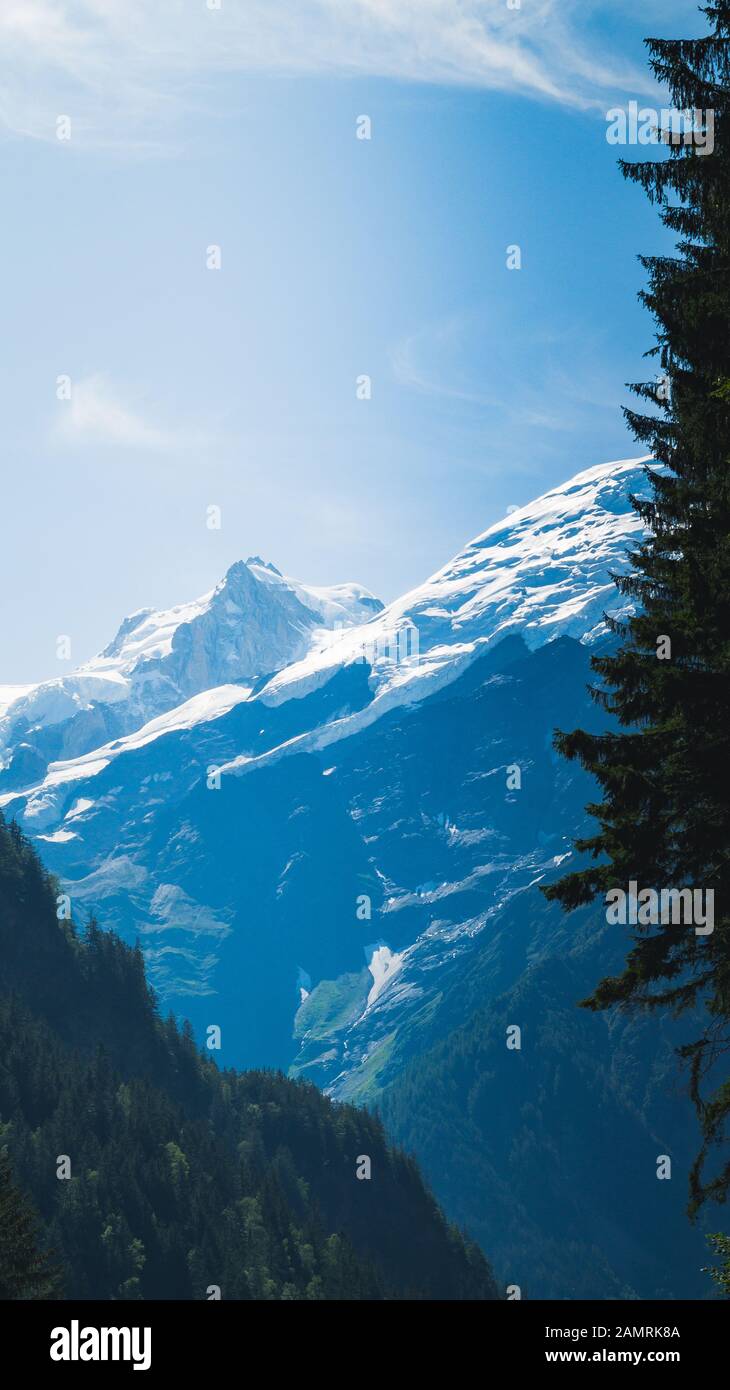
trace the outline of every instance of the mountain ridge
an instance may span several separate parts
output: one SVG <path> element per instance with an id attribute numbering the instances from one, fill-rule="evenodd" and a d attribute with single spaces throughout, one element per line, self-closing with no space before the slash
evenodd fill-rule
<path id="1" fill-rule="evenodd" d="M 530 645 L 539 645 L 565 632 L 590 645 L 604 635 L 603 610 L 608 606 L 614 614 L 629 611 L 626 602 L 618 602 L 610 575 L 627 566 L 626 547 L 641 536 L 641 522 L 628 498 L 646 486 L 645 460 L 624 460 L 587 469 L 488 528 L 421 586 L 372 613 L 379 602 L 355 585 L 335 586 L 330 591 L 314 590 L 283 578 L 258 556 L 232 566 L 219 586 L 194 604 L 154 613 L 153 642 L 127 659 L 150 680 L 159 678 L 158 663 L 176 656 L 169 633 L 170 615 L 188 614 L 174 629 L 186 634 L 208 604 L 226 599 L 228 577 L 250 592 L 252 573 L 270 594 L 283 587 L 287 598 L 288 633 L 296 649 L 302 638 L 299 592 L 324 605 L 322 616 L 340 627 L 308 627 L 314 637 L 306 657 L 283 660 L 278 670 L 260 671 L 245 690 L 229 691 L 231 680 L 244 685 L 240 648 L 232 662 L 217 656 L 215 683 L 205 685 L 206 666 L 188 640 L 185 653 L 191 663 L 198 659 L 195 680 L 176 679 L 174 689 L 182 699 L 171 698 L 127 725 L 102 726 L 104 734 L 128 736 L 208 689 L 210 697 L 182 714 L 178 725 L 185 726 L 188 714 L 215 718 L 248 697 L 268 707 L 309 694 L 326 684 L 336 670 L 358 661 L 368 666 L 373 700 L 347 720 L 298 734 L 294 742 L 265 752 L 264 760 L 327 746 L 402 704 L 416 703 L 457 678 L 487 643 L 519 631 Z M 115 647 L 114 669 L 104 667 L 105 654 L 65 680 L 123 680 L 124 660 L 116 649 L 119 633 L 105 653 Z M 76 753 L 96 767 L 118 752 L 94 732 Z M 47 757 L 51 785 L 74 781 L 85 772 L 71 759 Z M 249 772 L 252 757 L 248 750 L 221 766 L 224 774 Z M 2 785 L 22 786 L 25 768 L 15 777 L 0 777 L 0 806 L 12 802 Z M 139 621 L 130 632 L 120 625 L 126 640 L 150 623 L 148 610 L 140 610 Z M 34 691 L 12 707 L 16 715 L 37 697 Z M 224 647 L 228 628 L 217 628 L 214 640 Z M 368 614 L 364 622 L 354 621 L 364 604 Z M 284 654 L 275 641 L 267 655 Z M 158 727 L 162 733 L 175 726 L 175 719 Z M 237 604 L 234 625 L 246 604 Z M 98 763 L 87 757 L 98 748 Z M 349 614 L 346 626 L 336 612 Z M 32 766 L 41 771 L 41 757 Z"/>
<path id="2" fill-rule="evenodd" d="M 354 583 L 317 587 L 286 578 L 275 566 L 257 556 L 231 564 L 218 585 L 197 599 L 162 610 L 144 607 L 125 617 L 111 640 L 98 655 L 68 674 L 28 686 L 4 687 L 4 702 L 0 712 L 0 750 L 11 748 L 18 726 L 37 727 L 62 724 L 98 706 L 112 706 L 113 733 L 127 732 L 210 688 L 233 682 L 250 684 L 302 654 L 321 632 L 337 623 L 344 627 L 369 616 L 383 605 L 362 586 Z"/>

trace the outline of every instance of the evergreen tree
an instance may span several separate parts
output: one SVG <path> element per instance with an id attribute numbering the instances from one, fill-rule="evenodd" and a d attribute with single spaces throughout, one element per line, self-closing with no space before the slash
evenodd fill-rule
<path id="1" fill-rule="evenodd" d="M 730 1237 L 720 1233 L 709 1234 L 707 1240 L 715 1257 L 721 1260 L 720 1265 L 706 1267 L 703 1272 L 709 1273 L 722 1297 L 730 1299 Z"/>
<path id="2" fill-rule="evenodd" d="M 596 776 L 604 798 L 587 809 L 598 821 L 597 832 L 576 842 L 576 850 L 591 857 L 589 864 L 544 890 L 568 910 L 614 888 L 690 888 L 714 892 L 714 932 L 699 936 L 689 925 L 662 921 L 637 927 L 622 975 L 603 980 L 584 1005 L 597 1010 L 613 1005 L 692 1012 L 694 1037 L 681 1051 L 690 1064 L 691 1088 L 702 1126 L 702 1146 L 691 1176 L 691 1212 L 709 1196 L 723 1200 L 730 1180 L 730 1165 L 719 1156 L 730 1105 L 730 1084 L 721 1074 L 730 1043 L 730 955 L 728 949 L 730 879 L 730 529 L 730 0 L 718 0 L 704 8 L 711 32 L 698 40 L 647 40 L 651 67 L 681 112 L 691 109 L 700 139 L 673 143 L 654 160 L 622 162 L 623 175 L 641 185 L 677 239 L 676 254 L 639 258 L 648 273 L 648 288 L 640 296 L 657 321 L 656 346 L 650 351 L 662 368 L 657 380 L 631 388 L 659 413 L 625 412 L 638 440 L 650 447 L 655 463 L 648 469 L 650 496 L 633 502 L 649 533 L 633 556 L 631 573 L 616 580 L 620 592 L 633 602 L 635 615 L 609 624 L 620 640 L 616 653 L 594 658 L 593 666 L 602 681 L 593 698 L 618 720 L 614 730 L 595 736 L 581 730 L 556 735 L 557 748 Z M 708 1177 L 706 1159 L 715 1157 Z"/>
<path id="3" fill-rule="evenodd" d="M 43 1299 L 59 1296 L 59 1277 L 48 1256 L 40 1247 L 36 1232 L 36 1218 L 30 1206 L 13 1181 L 7 1148 L 0 1149 L 0 1300 Z"/>

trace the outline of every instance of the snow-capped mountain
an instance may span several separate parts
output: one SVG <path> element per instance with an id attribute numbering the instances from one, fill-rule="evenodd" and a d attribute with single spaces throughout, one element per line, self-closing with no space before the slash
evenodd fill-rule
<path id="1" fill-rule="evenodd" d="M 267 707 L 308 696 L 330 682 L 336 672 L 357 662 L 368 666 L 371 696 L 365 707 L 337 721 L 318 721 L 278 747 L 241 749 L 223 771 L 240 774 L 284 754 L 319 748 L 357 731 L 397 706 L 421 701 L 458 677 L 487 645 L 517 632 L 531 649 L 564 634 L 593 645 L 605 633 L 604 610 L 621 610 L 610 574 L 626 566 L 627 550 L 640 534 L 640 521 L 627 499 L 646 486 L 644 459 L 603 465 L 588 469 L 492 526 L 426 582 L 386 607 L 357 584 L 317 590 L 286 578 L 258 557 L 233 565 L 217 588 L 196 601 L 161 612 L 142 610 L 126 619 L 107 649 L 72 675 L 34 686 L 11 704 L 0 723 L 0 735 L 15 753 L 10 767 L 13 786 L 28 785 L 54 757 L 45 785 L 56 788 L 167 732 L 218 717 L 249 698 Z M 52 738 L 38 739 L 38 725 L 59 726 Z"/>
<path id="2" fill-rule="evenodd" d="M 300 658 L 328 629 L 361 623 L 383 607 L 364 587 L 354 583 L 318 588 L 284 577 L 276 567 L 256 556 L 232 565 L 220 583 L 199 599 L 160 611 L 145 608 L 126 617 L 109 646 L 71 674 L 26 687 L 3 687 L 4 700 L 0 701 L 0 756 L 21 752 L 21 766 L 14 771 L 22 777 L 24 765 L 42 766 L 45 755 L 81 754 L 105 741 L 105 736 L 127 733 L 206 690 L 228 684 L 251 688 L 257 680 Z M 56 734 L 38 738 L 39 729 L 63 726 Z"/>
<path id="3" fill-rule="evenodd" d="M 329 634 L 303 658 L 283 668 L 259 692 L 263 704 L 275 704 L 310 693 L 328 681 L 336 670 L 360 660 L 370 665 L 373 699 L 366 709 L 303 740 L 294 747 L 322 747 L 356 731 L 396 706 L 422 701 L 459 676 L 486 646 L 517 633 L 531 650 L 564 634 L 590 647 L 606 635 L 604 612 L 625 612 L 610 575 L 627 568 L 627 553 L 641 536 L 641 523 L 628 498 L 646 491 L 646 458 L 601 465 L 584 471 L 489 528 L 422 585 L 384 607 L 368 624 Z M 246 771 L 249 760 L 245 754 L 225 770 Z"/>
<path id="4" fill-rule="evenodd" d="M 0 778 L 0 804 L 42 841 L 43 851 L 77 903 L 104 903 L 105 920 L 146 943 L 152 977 L 163 996 L 195 1016 L 197 999 L 233 1021 L 227 1035 L 234 1062 L 272 1062 L 302 1068 L 338 1094 L 357 1095 L 372 1082 L 375 1053 L 390 1040 L 393 1010 L 404 1033 L 412 1010 L 479 936 L 494 909 L 547 870 L 556 854 L 565 852 L 569 830 L 555 813 L 539 829 L 533 815 L 512 816 L 503 778 L 505 766 L 541 767 L 548 799 L 555 774 L 550 739 L 568 696 L 578 703 L 568 719 L 583 712 L 589 651 L 605 637 L 604 610 L 621 607 L 611 574 L 627 566 L 627 551 L 641 531 L 628 497 L 647 487 L 643 461 L 624 461 L 589 469 L 493 526 L 420 587 L 379 611 L 373 597 L 355 588 L 312 592 L 257 559 L 233 567 L 212 595 L 168 612 L 133 614 L 107 649 L 73 679 L 123 684 L 127 724 L 113 724 L 118 706 L 89 702 L 79 752 L 44 764 L 43 737 L 67 749 L 78 736 L 79 716 L 25 734 Z M 532 689 L 556 666 L 579 663 L 581 678 L 552 705 L 546 693 L 534 719 L 515 712 L 522 664 L 531 654 Z M 437 744 L 457 740 L 457 753 L 437 778 L 438 752 L 421 741 L 427 726 Z M 353 904 L 365 882 L 370 928 L 352 933 Z M 500 737 L 465 736 L 476 711 L 484 708 Z M 344 986 L 348 1004 L 335 1029 L 321 998 L 340 999 Z"/>
<path id="5" fill-rule="evenodd" d="M 622 608 L 610 575 L 627 566 L 627 551 L 640 535 L 642 526 L 628 498 L 646 487 L 645 460 L 629 460 L 588 469 L 489 528 L 421 586 L 386 607 L 354 583 L 320 590 L 292 581 L 257 556 L 233 565 L 219 585 L 200 599 L 165 611 L 141 610 L 126 619 L 105 651 L 72 674 L 25 690 L 5 711 L 6 769 L 0 776 L 0 804 L 10 805 L 29 828 L 66 836 L 63 824 L 76 788 L 115 764 L 121 781 L 128 756 L 180 731 L 196 732 L 240 709 L 257 734 L 232 745 L 234 756 L 221 762 L 221 776 L 251 774 L 289 755 L 318 752 L 363 730 L 397 708 L 421 704 L 458 679 L 485 651 L 516 634 L 530 650 L 565 635 L 590 648 L 605 635 L 604 611 Z M 342 679 L 354 680 L 360 693 L 353 709 L 344 705 L 333 719 L 328 701 L 317 698 Z"/>
<path id="6" fill-rule="evenodd" d="M 593 790 L 584 774 L 555 755 L 554 728 L 599 727 L 603 716 L 587 695 L 590 653 L 608 640 L 602 613 L 623 606 L 610 575 L 625 568 L 642 528 L 628 498 L 647 489 L 643 461 L 623 461 L 587 470 L 494 525 L 421 586 L 385 608 L 355 586 L 323 591 L 297 585 L 257 559 L 233 568 L 212 595 L 166 614 L 133 614 L 104 653 L 71 679 L 120 683 L 128 693 L 115 705 L 84 686 L 84 742 L 74 750 L 76 715 L 35 731 L 23 723 L 0 781 L 0 806 L 32 835 L 80 917 L 89 908 L 128 938 L 139 937 L 161 1002 L 189 1017 L 201 1042 L 211 1022 L 221 1027 L 223 1064 L 277 1066 L 313 1080 L 336 1096 L 370 1101 L 391 1093 L 415 1060 L 491 1000 L 506 994 L 519 1014 L 521 981 L 533 967 L 569 969 L 581 948 L 581 977 L 594 978 L 601 932 L 575 926 L 539 896 L 537 884 L 560 871 Z M 635 1117 L 644 1101 L 618 1089 L 616 1104 L 634 1134 L 629 1161 L 607 1151 L 605 1179 L 589 1157 L 595 1183 L 634 1184 L 637 1151 L 671 1152 L 671 1135 L 647 1136 Z M 643 1239 L 635 1215 L 617 1233 L 613 1268 L 596 1272 L 595 1296 L 617 1296 L 625 1250 Z M 537 1190 L 518 1195 L 540 1243 L 551 1221 Z M 647 1291 L 656 1286 L 656 1224 L 645 1234 Z M 559 1023 L 574 1006 L 564 991 L 542 1002 Z M 529 1110 L 533 1086 L 548 1084 L 538 1069 L 524 1076 Z M 561 1181 L 567 1194 L 575 1180 L 567 1160 Z M 507 1177 L 502 1211 L 514 1210 Z M 130 722 L 112 723 L 120 707 Z M 438 1164 L 429 1174 L 440 1191 Z M 48 757 L 52 735 L 60 752 Z"/>

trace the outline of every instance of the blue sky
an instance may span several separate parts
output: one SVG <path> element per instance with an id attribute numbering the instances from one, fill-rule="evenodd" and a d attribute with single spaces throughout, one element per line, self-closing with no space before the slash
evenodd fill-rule
<path id="1" fill-rule="evenodd" d="M 643 276 L 635 257 L 666 246 L 655 212 L 620 176 L 605 136 L 605 111 L 632 98 L 662 104 L 644 64 L 642 35 L 702 32 L 702 20 L 688 3 L 626 5 L 523 0 L 519 11 L 495 0 L 221 0 L 220 11 L 181 0 L 8 0 L 0 21 L 0 154 L 3 170 L 4 351 L 0 387 L 4 442 L 1 574 L 4 615 L 1 684 L 59 675 L 55 638 L 70 634 L 74 666 L 108 642 L 122 616 L 142 606 L 165 606 L 210 589 L 233 560 L 258 552 L 292 575 L 317 584 L 357 578 L 386 600 L 418 583 L 507 510 L 595 462 L 639 454 L 622 421 L 623 382 L 652 374 L 642 361 L 653 327 L 635 297 Z M 358 401 L 354 384 L 361 373 L 372 379 L 372 399 Z M 522 269 L 506 269 L 506 247 L 520 245 Z M 206 269 L 206 247 L 221 246 L 221 270 Z M 356 119 L 368 114 L 373 138 L 356 140 Z M 209 505 L 223 509 L 219 532 L 205 526 Z M 56 381 L 71 377 L 71 400 L 56 400 Z M 71 139 L 55 137 L 59 115 L 71 117 Z"/>

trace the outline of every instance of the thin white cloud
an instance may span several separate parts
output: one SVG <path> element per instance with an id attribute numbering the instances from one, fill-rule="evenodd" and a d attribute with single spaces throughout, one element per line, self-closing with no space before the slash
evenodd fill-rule
<path id="1" fill-rule="evenodd" d="M 433 399 L 454 400 L 475 408 L 475 417 L 489 420 L 491 429 L 495 421 L 511 422 L 512 427 L 568 432 L 576 428 L 586 412 L 607 411 L 617 415 L 623 384 L 616 381 L 610 372 L 594 365 L 603 357 L 599 342 L 588 342 L 582 332 L 582 361 L 570 375 L 555 365 L 554 358 L 568 352 L 576 337 L 575 330 L 550 331 L 547 353 L 544 334 L 515 329 L 508 352 L 492 334 L 488 314 L 476 307 L 423 326 L 395 343 L 388 354 L 394 378 L 402 387 Z"/>
<path id="2" fill-rule="evenodd" d="M 641 60 L 608 59 L 586 21 L 610 9 L 611 0 L 524 0 L 519 9 L 508 8 L 507 0 L 220 0 L 220 9 L 207 9 L 206 0 L 3 0 L 0 22 L 0 121 L 13 131 L 41 138 L 54 138 L 57 115 L 75 116 L 77 137 L 129 146 L 160 133 L 185 107 L 199 103 L 216 73 L 279 72 L 383 77 L 440 84 L 464 84 L 555 101 L 578 108 L 599 108 L 623 93 L 638 94 L 653 88 Z"/>
<path id="3" fill-rule="evenodd" d="M 449 398 L 478 406 L 489 407 L 499 399 L 481 390 L 475 390 L 461 379 L 464 373 L 464 340 L 477 317 L 475 311 L 452 315 L 435 323 L 429 324 L 404 337 L 391 347 L 388 354 L 394 377 L 402 385 L 425 395 Z"/>
<path id="4" fill-rule="evenodd" d="M 96 374 L 72 383 L 70 399 L 58 401 L 58 414 L 53 429 L 53 436 L 57 442 L 73 445 L 119 446 L 128 448 L 162 450 L 180 446 L 184 441 L 173 432 L 158 428 L 122 402 L 107 377 L 101 374 Z"/>

